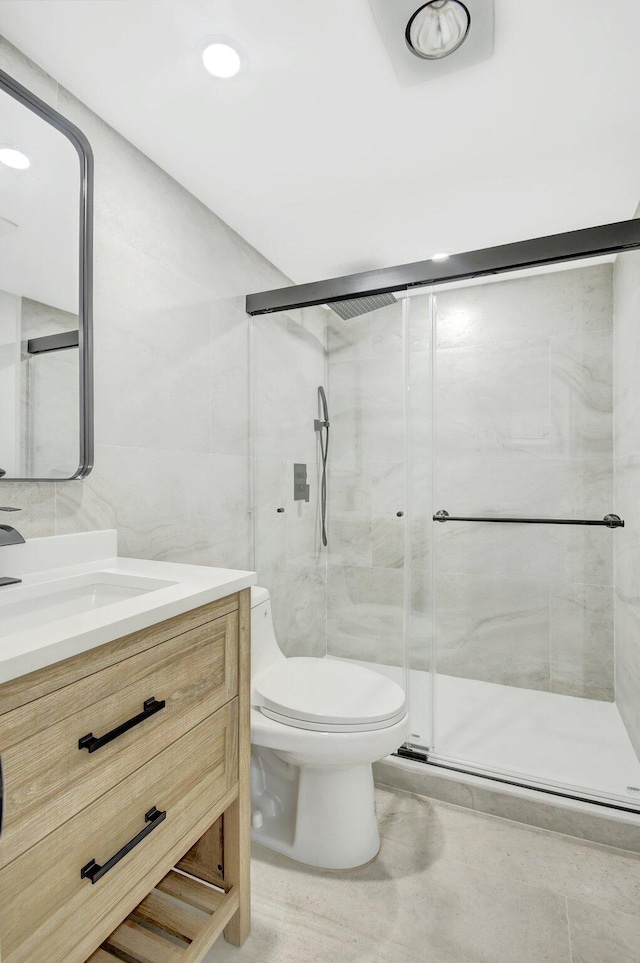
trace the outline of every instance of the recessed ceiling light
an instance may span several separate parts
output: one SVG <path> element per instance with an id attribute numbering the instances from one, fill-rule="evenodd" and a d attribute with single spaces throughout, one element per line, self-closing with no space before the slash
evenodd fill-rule
<path id="1" fill-rule="evenodd" d="M 0 163 L 8 167 L 18 170 L 26 170 L 31 166 L 31 162 L 28 156 L 21 151 L 11 148 L 0 148 Z"/>
<path id="2" fill-rule="evenodd" d="M 206 47 L 202 54 L 202 59 L 205 69 L 213 76 L 222 79 L 230 79 L 238 73 L 242 66 L 242 59 L 237 49 L 231 44 L 227 42 L 214 42 Z"/>
<path id="3" fill-rule="evenodd" d="M 468 9 L 460 0 L 431 0 L 414 12 L 407 24 L 405 36 L 411 52 L 420 57 L 431 60 L 443 59 L 460 47 L 467 37 L 471 21 Z"/>
<path id="4" fill-rule="evenodd" d="M 442 252 L 438 252 L 431 256 L 431 260 L 436 261 L 443 261 L 449 258 L 450 254 Z"/>

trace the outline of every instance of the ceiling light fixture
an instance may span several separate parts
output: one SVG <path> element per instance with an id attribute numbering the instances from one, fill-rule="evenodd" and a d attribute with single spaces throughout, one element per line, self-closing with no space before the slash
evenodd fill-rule
<path id="1" fill-rule="evenodd" d="M 0 149 L 0 163 L 7 167 L 20 171 L 28 169 L 31 165 L 31 161 L 27 155 L 17 149 L 5 147 Z"/>
<path id="2" fill-rule="evenodd" d="M 407 24 L 405 38 L 410 49 L 416 56 L 431 60 L 438 60 L 451 54 L 463 44 L 468 34 L 471 21 L 469 10 L 460 0 L 431 0 L 414 12 Z"/>
<path id="3" fill-rule="evenodd" d="M 217 41 L 206 46 L 202 53 L 203 64 L 208 73 L 219 79 L 229 79 L 238 74 L 242 67 L 242 58 L 237 48 L 229 42 Z"/>
<path id="4" fill-rule="evenodd" d="M 431 258 L 432 261 L 443 261 L 448 259 L 450 255 L 447 253 L 439 252 L 432 255 Z"/>
<path id="5" fill-rule="evenodd" d="M 482 62 L 492 56 L 494 40 L 494 0 L 368 0 L 399 81 L 404 87 L 444 76 Z"/>

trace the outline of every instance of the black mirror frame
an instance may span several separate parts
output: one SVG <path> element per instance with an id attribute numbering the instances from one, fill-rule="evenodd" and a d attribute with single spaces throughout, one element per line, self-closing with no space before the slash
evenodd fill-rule
<path id="1" fill-rule="evenodd" d="M 78 303 L 79 339 L 79 467 L 69 478 L 29 478 L 7 477 L 1 481 L 20 482 L 62 481 L 85 478 L 93 468 L 94 456 L 93 341 L 93 195 L 94 163 L 92 149 L 85 135 L 70 121 L 0 69 L 0 88 L 67 137 L 76 150 L 80 161 L 79 275 L 79 294 Z"/>

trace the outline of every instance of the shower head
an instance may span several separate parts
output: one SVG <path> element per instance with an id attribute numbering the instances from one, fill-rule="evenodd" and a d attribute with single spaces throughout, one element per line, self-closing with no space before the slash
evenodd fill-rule
<path id="1" fill-rule="evenodd" d="M 370 312 L 383 307 L 396 303 L 398 301 L 392 293 L 385 293 L 364 297 L 351 299 L 332 303 L 328 306 L 343 320 L 348 320 Z"/>

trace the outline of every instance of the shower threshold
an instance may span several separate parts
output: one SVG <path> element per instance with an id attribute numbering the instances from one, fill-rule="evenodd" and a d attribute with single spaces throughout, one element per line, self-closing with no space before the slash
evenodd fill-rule
<path id="1" fill-rule="evenodd" d="M 415 758 L 440 769 L 469 774 L 499 782 L 636 813 L 640 812 L 640 764 L 617 708 L 613 703 L 438 674 L 436 680 L 435 749 L 429 749 L 431 724 L 431 674 L 421 670 L 410 670 L 411 747 L 417 751 Z M 353 660 L 402 684 L 404 675 L 402 667 Z"/>

